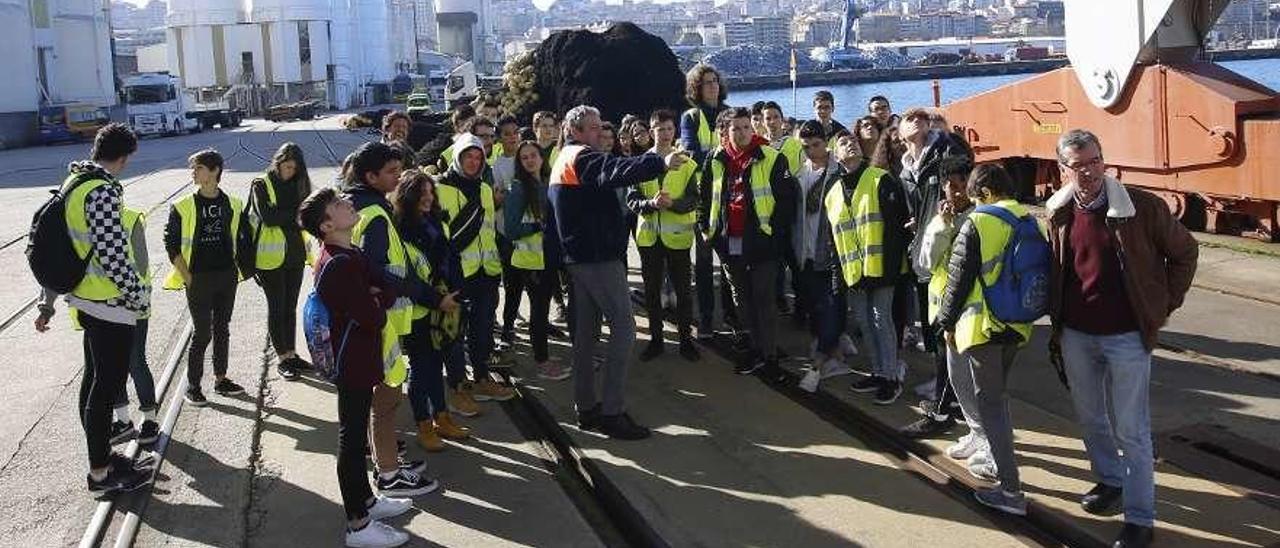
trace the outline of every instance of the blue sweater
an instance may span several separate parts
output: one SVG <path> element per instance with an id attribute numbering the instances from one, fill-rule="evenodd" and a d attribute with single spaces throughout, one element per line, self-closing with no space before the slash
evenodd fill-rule
<path id="1" fill-rule="evenodd" d="M 580 182 L 575 186 L 552 183 L 549 189 L 550 214 L 548 220 L 547 234 L 558 236 L 564 264 L 592 263 L 622 260 L 625 254 L 629 232 L 615 189 L 636 185 L 661 176 L 665 171 L 665 164 L 662 158 L 651 152 L 630 158 L 595 151 L 588 148 L 579 153 L 574 160 L 573 166 Z"/>

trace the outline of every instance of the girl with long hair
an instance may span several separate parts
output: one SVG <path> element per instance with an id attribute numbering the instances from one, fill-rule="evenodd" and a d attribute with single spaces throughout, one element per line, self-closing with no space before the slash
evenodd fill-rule
<path id="1" fill-rule="evenodd" d="M 518 146 L 516 172 L 504 209 L 506 227 L 514 248 L 511 260 L 512 270 L 516 273 L 508 287 L 507 302 L 518 305 L 521 292 L 528 291 L 530 299 L 530 338 L 539 377 L 548 380 L 563 380 L 569 376 L 569 372 L 550 360 L 548 350 L 549 310 L 552 293 L 558 288 L 560 263 L 555 237 L 544 237 L 548 213 L 547 182 L 543 176 L 543 160 L 537 142 L 525 141 Z"/>
<path id="2" fill-rule="evenodd" d="M 249 209 L 253 241 L 257 249 L 255 261 L 256 270 L 255 279 L 264 292 L 268 307 L 268 331 L 278 359 L 277 370 L 284 379 L 297 379 L 300 370 L 309 368 L 310 364 L 298 356 L 295 349 L 297 300 L 300 290 L 304 266 L 307 261 L 306 245 L 297 218 L 298 206 L 311 192 L 311 182 L 302 148 L 295 143 L 285 142 L 274 154 L 264 174 L 251 182 Z"/>

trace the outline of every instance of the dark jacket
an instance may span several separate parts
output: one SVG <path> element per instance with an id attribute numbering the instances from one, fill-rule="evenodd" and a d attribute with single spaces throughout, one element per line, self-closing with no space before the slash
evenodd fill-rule
<path id="1" fill-rule="evenodd" d="M 1108 176 L 1104 188 L 1107 198 L 1107 224 L 1119 249 L 1125 288 L 1147 350 L 1154 349 L 1159 331 L 1171 313 L 1181 306 L 1193 280 L 1197 266 L 1198 244 L 1189 232 L 1171 215 L 1165 202 L 1149 192 L 1127 187 Z M 1050 281 L 1050 317 L 1056 329 L 1061 329 L 1063 317 L 1063 299 L 1072 257 L 1068 244 L 1074 205 L 1074 185 L 1065 185 L 1046 202 L 1049 218 L 1048 234 L 1054 257 Z"/>
<path id="2" fill-rule="evenodd" d="M 251 181 L 249 206 L 260 221 L 261 225 L 282 228 L 286 243 L 286 251 L 282 268 L 302 268 L 306 259 L 306 251 L 297 217 L 299 206 L 310 190 L 301 188 L 296 181 L 277 181 L 274 185 L 276 204 L 272 205 L 268 198 L 265 178 L 259 177 Z M 258 242 L 259 234 L 255 233 L 252 237 L 255 247 Z"/>
<path id="3" fill-rule="evenodd" d="M 663 158 L 649 153 L 631 157 L 624 157 L 585 148 L 573 160 L 573 168 L 579 183 L 572 185 L 552 181 L 549 188 L 550 222 L 555 228 L 555 232 L 548 232 L 558 236 L 563 262 L 567 264 L 604 262 L 623 259 L 627 247 L 628 229 L 615 189 L 635 185 L 662 175 L 666 170 Z M 563 159 L 566 152 L 562 151 L 559 158 Z"/>
<path id="4" fill-rule="evenodd" d="M 368 223 L 362 234 L 360 245 L 363 254 L 370 262 L 383 271 L 386 284 L 395 287 L 398 295 L 406 296 L 415 302 L 421 302 L 426 298 L 423 294 L 426 286 L 418 280 L 413 268 L 406 264 L 405 278 L 397 277 L 384 269 L 389 263 L 387 252 L 390 240 L 387 231 L 391 228 L 383 218 L 375 218 Z M 351 200 L 357 212 L 371 205 L 376 205 L 384 209 L 389 218 L 394 218 L 394 210 L 381 192 L 362 183 L 347 187 L 344 191 L 347 198 Z"/>
<path id="5" fill-rule="evenodd" d="M 411 298 L 416 304 L 436 309 L 444 295 L 435 285 L 442 281 L 449 291 L 462 289 L 463 279 L 459 255 L 445 233 L 444 226 L 435 215 L 422 216 L 415 226 L 399 225 L 401 236 L 407 243 L 411 244 L 424 254 L 431 269 L 431 280 L 426 280 L 420 295 Z M 413 278 L 417 280 L 416 270 Z"/>
<path id="6" fill-rule="evenodd" d="M 755 152 L 754 158 L 744 167 L 747 221 L 743 242 L 743 257 L 749 264 L 782 259 L 789 248 L 789 227 L 794 223 L 798 185 L 790 173 L 787 161 L 779 154 L 769 175 L 771 191 L 775 200 L 775 206 L 770 222 L 773 234 L 769 236 L 760 230 L 750 178 L 753 166 L 764 158 L 763 147 Z M 703 166 L 700 184 L 699 226 L 707 233 L 712 233 L 709 242 L 723 257 L 728 257 L 728 240 L 724 231 L 708 225 L 713 194 L 713 162 L 719 162 L 727 177 L 728 152 L 719 147 Z M 729 181 L 725 181 L 720 198 L 721 222 L 727 227 L 727 212 L 730 195 L 728 191 Z"/>
<path id="7" fill-rule="evenodd" d="M 560 268 L 560 252 L 557 238 L 547 236 L 555 234 L 548 230 L 548 219 L 550 215 L 550 207 L 546 185 L 538 184 L 535 196 L 528 196 L 523 182 L 517 179 L 513 181 L 504 203 L 503 209 L 507 239 L 514 241 L 539 232 L 543 232 L 543 255 L 545 268 L 549 269 Z M 541 218 L 532 223 L 523 222 L 530 200 L 539 200 L 540 206 Z"/>
<path id="8" fill-rule="evenodd" d="M 395 300 L 394 288 L 384 283 L 380 269 L 366 258 L 358 248 L 347 249 L 325 243 L 315 264 L 315 287 L 330 316 L 330 332 L 335 345 L 334 352 L 340 373 L 337 381 L 350 388 L 371 389 L 382 381 L 381 335 L 386 321 L 386 311 Z M 378 287 L 382 292 L 371 296 L 370 287 Z M 326 269 L 329 261 L 337 261 Z"/>
<path id="9" fill-rule="evenodd" d="M 712 133 L 716 133 L 715 123 L 720 113 L 729 108 L 726 104 L 722 104 L 712 108 L 702 105 L 688 109 L 682 114 L 679 126 L 679 142 L 682 147 L 698 165 L 703 165 L 707 157 L 712 151 L 704 150 L 698 139 L 699 120 L 698 111 L 700 110 L 706 118 Z"/>
<path id="10" fill-rule="evenodd" d="M 944 331 L 953 331 L 964 310 L 964 306 L 978 279 L 982 266 L 980 235 L 975 224 L 970 216 L 961 226 L 954 240 L 948 264 L 948 277 L 946 286 L 943 291 L 936 323 Z M 1021 336 L 1011 329 L 991 334 L 990 341 L 997 343 L 1021 343 Z"/>
<path id="11" fill-rule="evenodd" d="M 920 264 L 916 254 L 920 252 L 925 225 L 936 215 L 939 203 L 942 198 L 941 183 L 938 174 L 941 161 L 945 158 L 955 156 L 970 156 L 969 148 L 961 144 L 949 133 L 937 130 L 930 130 L 931 143 L 922 151 L 920 160 L 914 165 L 904 165 L 900 176 L 902 185 L 907 194 L 909 209 L 908 219 L 912 218 L 916 219 L 916 227 L 911 240 L 910 249 L 913 259 L 911 264 Z M 917 280 L 921 283 L 928 283 L 931 273 L 916 269 Z"/>

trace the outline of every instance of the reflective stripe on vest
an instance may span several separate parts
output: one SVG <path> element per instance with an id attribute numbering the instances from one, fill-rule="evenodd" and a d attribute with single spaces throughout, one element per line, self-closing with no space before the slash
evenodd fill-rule
<path id="1" fill-rule="evenodd" d="M 513 248 L 511 259 L 511 265 L 516 268 L 527 270 L 545 270 L 545 262 L 543 250 L 543 231 L 537 231 L 512 242 Z M 521 221 L 525 224 L 535 224 L 539 222 L 527 209 Z"/>
<path id="2" fill-rule="evenodd" d="M 387 272 L 401 279 L 407 279 L 407 271 L 408 265 L 405 246 L 391 217 L 381 205 L 373 204 L 359 210 L 359 220 L 353 230 L 353 243 L 362 247 L 364 232 L 373 219 L 382 218 L 387 228 L 388 246 L 385 255 L 388 261 L 385 267 Z M 398 336 L 410 333 L 412 320 L 412 301 L 406 296 L 399 296 L 387 313 L 387 326 L 394 326 L 394 331 Z"/>
<path id="3" fill-rule="evenodd" d="M 574 163 L 578 154 L 587 149 L 585 146 L 576 144 L 565 146 L 556 157 L 552 164 L 552 169 L 548 185 L 579 186 L 579 180 L 574 167 Z"/>
<path id="4" fill-rule="evenodd" d="M 969 215 L 968 222 L 974 224 L 979 237 L 982 272 L 970 291 L 955 327 L 955 343 L 958 350 L 963 352 L 972 347 L 988 342 L 994 334 L 1012 329 L 1022 337 L 1022 345 L 1029 340 L 1032 328 L 1032 323 L 1005 323 L 998 320 L 986 306 L 982 286 L 995 284 L 1002 268 L 1004 253 L 1013 232 L 1012 227 L 997 217 L 975 211 Z M 1004 208 L 1018 217 L 1026 216 L 1026 208 L 1013 199 L 999 201 L 994 206 Z"/>
<path id="5" fill-rule="evenodd" d="M 704 112 L 700 107 L 696 106 L 691 109 L 698 115 L 698 123 L 697 139 L 702 151 L 705 153 L 710 154 L 712 150 L 719 146 L 719 137 L 717 133 L 713 131 L 711 122 L 707 120 Z"/>
<path id="6" fill-rule="evenodd" d="M 693 232 L 696 220 L 696 210 L 685 213 L 677 213 L 668 209 L 641 215 L 635 238 L 638 247 L 652 247 L 660 238 L 664 247 L 674 250 L 689 250 L 693 244 Z M 639 185 L 640 192 L 648 199 L 656 198 L 661 190 L 666 190 L 674 202 L 683 198 L 696 174 L 695 162 L 687 162 L 676 171 L 665 173 L 661 179 L 650 180 Z"/>
<path id="7" fill-rule="evenodd" d="M 72 290 L 72 295 L 91 301 L 106 301 L 120 296 L 121 292 L 114 282 L 108 277 L 96 254 L 92 252 L 92 245 L 85 210 L 87 194 L 97 188 L 110 183 L 102 178 L 83 182 L 68 195 L 65 207 L 66 225 L 74 250 L 81 259 L 88 257 L 85 274 L 78 285 Z M 72 184 L 77 176 L 73 174 L 67 177 L 63 184 L 63 189 Z"/>
<path id="8" fill-rule="evenodd" d="M 884 277 L 884 224 L 880 209 L 878 188 L 880 179 L 887 172 L 874 167 L 866 167 L 861 175 L 849 201 L 846 204 L 843 180 L 836 180 L 828 191 L 824 199 L 827 217 L 833 233 L 833 239 L 846 285 L 852 287 L 864 277 Z"/>
<path id="9" fill-rule="evenodd" d="M 424 253 L 417 248 L 413 243 L 406 242 L 405 247 L 408 263 L 413 269 L 418 280 L 425 284 L 429 284 L 431 279 L 431 267 Z M 411 316 L 412 320 L 417 320 L 426 316 L 430 310 L 426 307 L 417 303 L 413 303 Z"/>
<path id="10" fill-rule="evenodd" d="M 790 136 L 786 136 L 781 146 L 776 149 L 788 160 L 789 173 L 794 176 L 798 173 L 801 167 L 803 145 L 800 139 Z"/>
<path id="11" fill-rule="evenodd" d="M 255 265 L 258 270 L 274 270 L 283 265 L 286 251 L 286 240 L 284 231 L 282 227 L 265 225 L 257 215 L 256 207 L 249 212 L 250 225 L 255 229 L 256 251 Z M 264 186 L 266 190 L 269 205 L 275 208 L 277 201 L 274 179 L 268 173 L 263 176 Z"/>
<path id="12" fill-rule="evenodd" d="M 137 254 L 135 252 L 135 243 L 146 227 L 145 213 L 128 207 L 122 207 L 121 214 L 123 226 L 128 238 L 126 243 L 128 257 L 138 275 L 143 286 L 150 289 L 152 280 L 150 266 L 146 264 L 139 263 Z M 78 317 L 78 309 L 69 306 L 68 310 L 72 325 L 74 330 L 82 330 Z M 149 307 L 148 311 L 139 315 L 137 319 L 144 320 L 149 318 Z M 96 270 L 98 275 L 107 276 L 99 266 Z"/>
<path id="13" fill-rule="evenodd" d="M 776 202 L 772 190 L 770 177 L 780 153 L 770 147 L 760 147 L 760 151 L 763 155 L 764 159 L 753 159 L 748 166 L 749 184 L 760 231 L 771 236 L 773 232 L 770 222 Z M 727 230 L 727 223 L 722 223 L 722 209 L 726 190 L 724 182 L 725 168 L 722 161 L 714 158 L 711 163 L 712 169 L 712 192 L 709 217 L 709 225 L 711 232 L 708 238 L 716 236 L 723 230 Z"/>
<path id="14" fill-rule="evenodd" d="M 196 226 L 198 219 L 195 203 L 196 192 L 192 192 L 173 205 L 175 211 L 179 214 L 181 225 L 181 256 L 189 268 L 192 264 L 192 259 Z M 227 197 L 232 209 L 231 222 L 231 228 L 229 232 L 233 266 L 237 271 L 237 279 L 240 279 L 235 259 L 238 248 L 240 219 L 244 209 L 243 202 L 236 197 L 223 193 Z M 179 290 L 185 288 L 185 283 L 177 269 L 172 268 L 164 281 L 163 288 L 170 290 Z"/>
<path id="15" fill-rule="evenodd" d="M 486 182 L 481 182 L 480 187 L 481 207 L 483 217 L 481 227 L 476 237 L 459 250 L 461 265 L 464 277 L 471 277 L 483 267 L 486 274 L 493 276 L 501 275 L 502 264 L 496 243 L 495 210 L 492 186 Z M 437 201 L 449 220 L 454 219 L 467 204 L 467 198 L 461 189 L 441 181 L 436 185 Z"/>
<path id="16" fill-rule="evenodd" d="M 383 364 L 383 384 L 392 387 L 398 387 L 407 379 L 407 359 L 401 350 L 400 339 L 401 333 L 397 333 L 397 328 L 387 321 L 382 332 L 382 339 L 381 352 Z"/>

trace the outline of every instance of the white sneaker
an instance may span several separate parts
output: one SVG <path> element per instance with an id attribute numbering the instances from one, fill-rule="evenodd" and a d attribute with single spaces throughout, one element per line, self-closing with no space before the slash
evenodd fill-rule
<path id="1" fill-rule="evenodd" d="M 978 479 L 988 481 L 997 481 L 998 477 L 996 464 L 988 460 L 975 463 L 968 466 L 968 470 L 971 475 Z"/>
<path id="2" fill-rule="evenodd" d="M 821 379 L 821 374 L 816 370 L 810 369 L 798 383 L 798 387 L 803 390 L 810 393 L 815 393 L 818 387 L 819 382 Z"/>
<path id="3" fill-rule="evenodd" d="M 842 333 L 839 338 L 839 344 L 842 352 L 846 357 L 858 354 L 858 350 L 851 338 L 847 333 Z"/>
<path id="4" fill-rule="evenodd" d="M 945 451 L 948 457 L 958 460 L 966 460 L 979 450 L 981 444 L 981 440 L 972 430 L 963 436 L 954 444 L 947 447 Z"/>
<path id="5" fill-rule="evenodd" d="M 972 466 L 993 461 L 989 445 L 983 440 L 982 440 L 975 452 L 966 459 L 966 463 L 968 466 Z"/>
<path id="6" fill-rule="evenodd" d="M 844 362 L 833 358 L 825 361 L 821 367 L 821 379 L 825 379 L 840 376 L 852 374 L 853 370 Z"/>
<path id="7" fill-rule="evenodd" d="M 345 535 L 345 546 L 357 548 L 389 548 L 401 545 L 409 541 L 409 534 L 391 527 L 376 520 L 371 520 L 365 527 L 357 531 L 347 531 Z"/>
<path id="8" fill-rule="evenodd" d="M 936 387 L 936 377 L 931 377 L 930 379 L 917 385 L 913 388 L 913 392 L 920 397 L 933 399 L 934 394 Z"/>
<path id="9" fill-rule="evenodd" d="M 412 500 L 407 498 L 394 498 L 381 495 L 377 495 L 373 506 L 369 508 L 369 516 L 371 520 L 379 520 L 394 517 L 403 514 L 412 508 L 413 504 Z"/>

